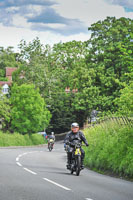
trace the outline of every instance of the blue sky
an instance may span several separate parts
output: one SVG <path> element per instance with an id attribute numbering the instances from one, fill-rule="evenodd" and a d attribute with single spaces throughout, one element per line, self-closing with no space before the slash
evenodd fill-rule
<path id="1" fill-rule="evenodd" d="M 16 52 L 17 51 L 17 47 L 20 41 L 23 39 L 27 42 L 29 42 L 38 37 L 44 45 L 47 44 L 53 45 L 54 43 L 71 41 L 74 40 L 81 41 L 85 41 L 89 39 L 90 35 L 88 28 L 91 24 L 96 22 L 100 20 L 104 20 L 108 16 L 115 16 L 116 18 L 125 17 L 133 19 L 133 0 L 0 0 L 0 46 L 6 48 L 9 46 L 13 46 Z"/>

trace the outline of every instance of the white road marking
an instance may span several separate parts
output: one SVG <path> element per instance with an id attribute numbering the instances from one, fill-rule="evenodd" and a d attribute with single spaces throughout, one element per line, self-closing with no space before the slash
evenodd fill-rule
<path id="1" fill-rule="evenodd" d="M 49 179 L 45 178 L 43 178 L 44 180 L 49 182 L 53 184 L 66 190 L 70 191 L 71 189 L 68 188 L 53 181 Z"/>
<path id="2" fill-rule="evenodd" d="M 22 156 L 27 154 L 31 152 L 26 152 L 22 154 Z"/>
<path id="3" fill-rule="evenodd" d="M 84 199 L 87 200 L 92 200 L 94 199 L 86 198 Z"/>
<path id="4" fill-rule="evenodd" d="M 17 157 L 16 160 L 16 162 L 19 161 L 19 157 Z"/>
<path id="5" fill-rule="evenodd" d="M 18 164 L 16 165 L 22 166 L 19 162 L 15 162 Z"/>
<path id="6" fill-rule="evenodd" d="M 26 168 L 22 168 L 29 172 L 35 175 L 38 174 Z"/>
<path id="7" fill-rule="evenodd" d="M 57 183 L 49 179 L 45 178 L 43 178 L 44 180 L 49 182 L 57 186 L 62 188 L 63 189 L 67 190 L 68 191 L 72 190 L 71 189 Z M 20 157 L 21 157 L 27 154 L 32 153 L 38 152 L 40 151 L 36 151 L 32 152 L 27 152 L 19 155 L 16 159 L 16 164 L 22 167 L 22 164 L 18 162 Z M 37 175 L 37 173 L 28 169 L 29 168 L 24 168 L 23 166 L 23 169 L 31 173 L 32 174 Z M 42 150 L 41 152 L 43 152 Z"/>

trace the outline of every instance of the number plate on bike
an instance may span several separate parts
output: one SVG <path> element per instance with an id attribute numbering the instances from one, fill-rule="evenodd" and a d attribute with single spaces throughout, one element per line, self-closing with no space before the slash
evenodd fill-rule
<path id="1" fill-rule="evenodd" d="M 80 154 L 81 156 L 81 151 L 78 147 L 78 149 L 76 149 L 75 154 L 76 155 Z"/>

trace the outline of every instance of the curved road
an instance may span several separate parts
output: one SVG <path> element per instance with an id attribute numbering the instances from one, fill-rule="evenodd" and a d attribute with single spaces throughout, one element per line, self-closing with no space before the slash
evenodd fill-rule
<path id="1" fill-rule="evenodd" d="M 99 174 L 95 172 L 85 169 L 81 172 L 80 176 L 72 175 L 70 173 L 66 168 L 66 153 L 63 147 L 63 143 L 57 142 L 52 152 L 49 152 L 46 145 L 39 147 L 27 147 L 23 148 L 19 147 L 15 148 L 0 148 L 0 200 L 52 200 L 56 199 L 61 200 L 133 200 L 133 183 L 131 182 Z"/>

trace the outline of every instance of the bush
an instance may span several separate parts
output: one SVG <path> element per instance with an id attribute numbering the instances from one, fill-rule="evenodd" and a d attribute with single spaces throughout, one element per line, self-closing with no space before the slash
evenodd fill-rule
<path id="1" fill-rule="evenodd" d="M 133 131 L 131 127 L 117 125 L 112 122 L 108 122 L 108 124 L 100 125 L 97 126 L 93 128 L 87 129 L 85 130 L 85 134 L 89 144 L 90 144 L 89 148 L 85 148 L 86 155 L 85 160 L 85 165 L 92 169 L 95 168 L 98 170 L 108 171 L 111 173 L 122 176 L 128 177 L 132 177 L 133 175 L 133 156 L 132 158 L 133 153 L 132 140 L 133 142 L 132 133 Z"/>
<path id="2" fill-rule="evenodd" d="M 35 134 L 29 135 L 28 134 L 22 135 L 18 133 L 11 134 L 9 133 L 4 133 L 0 132 L 0 145 L 1 147 L 10 146 L 26 146 L 37 145 L 46 143 L 46 139 L 45 141 L 42 135 Z"/>

